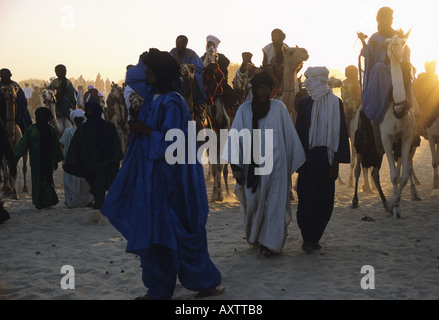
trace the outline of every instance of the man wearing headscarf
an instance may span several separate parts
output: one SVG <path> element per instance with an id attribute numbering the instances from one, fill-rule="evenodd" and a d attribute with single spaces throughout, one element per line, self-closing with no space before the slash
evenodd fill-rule
<path id="1" fill-rule="evenodd" d="M 65 171 L 64 172 L 64 177 L 65 205 L 69 208 L 83 207 L 92 204 L 94 198 L 90 191 L 90 187 L 85 178 L 72 175 Z M 64 158 L 67 159 L 67 153 L 69 149 L 70 143 L 77 129 L 86 119 L 84 111 L 80 109 L 76 109 L 71 112 L 70 119 L 74 124 L 73 127 L 65 129 L 59 141 L 64 146 L 63 153 Z"/>
<path id="2" fill-rule="evenodd" d="M 223 156 L 231 165 L 236 182 L 235 192 L 240 202 L 241 213 L 244 217 L 246 239 L 250 245 L 260 245 L 261 252 L 264 256 L 269 257 L 281 252 L 285 243 L 287 235 L 287 228 L 292 219 L 292 211 L 290 199 L 290 193 L 292 188 L 291 175 L 305 162 L 305 155 L 294 125 L 284 104 L 278 100 L 271 100 L 270 95 L 273 85 L 273 81 L 266 71 L 253 76 L 252 83 L 253 100 L 241 105 L 237 111 Z M 251 136 L 250 142 L 233 134 L 235 129 L 239 133 L 250 132 Z M 257 158 L 256 154 L 265 155 L 265 163 L 261 164 L 263 159 Z M 257 128 L 261 133 L 257 140 Z M 253 150 L 261 150 L 255 154 Z M 246 161 L 249 157 L 251 161 Z"/>
<path id="3" fill-rule="evenodd" d="M 85 115 L 88 120 L 77 128 L 70 144 L 64 166 L 66 172 L 78 177 L 84 177 L 90 186 L 90 192 L 94 197 L 93 209 L 100 210 L 105 200 L 105 194 L 119 170 L 120 162 L 123 158 L 123 154 L 120 139 L 115 126 L 112 123 L 102 119 L 103 108 L 98 102 L 90 101 L 85 104 Z"/>
<path id="4" fill-rule="evenodd" d="M 335 187 L 335 181 L 338 176 L 339 163 L 350 163 L 350 150 L 342 100 L 333 94 L 327 83 L 329 72 L 326 67 L 309 67 L 305 73 L 306 80 L 304 84 L 310 96 L 300 99 L 296 124 L 296 128 L 306 154 L 306 162 L 298 171 L 297 191 L 298 197 L 297 220 L 303 239 L 303 250 L 310 253 L 321 248 L 319 242 L 331 217 L 334 203 Z"/>
<path id="5" fill-rule="evenodd" d="M 176 60 L 167 52 L 151 49 L 143 57 L 147 85 L 152 87 L 155 93 L 153 99 L 145 99 L 137 119 L 130 122 L 130 129 L 135 135 L 130 143 L 121 169 L 109 191 L 102 212 L 119 232 L 127 239 L 126 251 L 140 256 L 142 267 L 142 281 L 148 289 L 146 295 L 137 299 L 170 299 L 173 295 L 177 278 L 186 289 L 199 292 L 196 297 L 203 297 L 222 293 L 225 289 L 219 286 L 222 280 L 219 271 L 209 257 L 205 227 L 207 220 L 209 209 L 202 165 L 198 162 L 192 164 L 188 164 L 188 151 L 185 147 L 188 142 L 188 122 L 192 120 L 189 110 L 182 96 L 175 91 L 180 81 L 180 67 Z M 164 138 L 170 129 L 179 129 L 184 135 L 180 147 L 184 148 L 185 162 L 172 164 L 167 161 L 167 149 L 171 143 Z"/>
<path id="6" fill-rule="evenodd" d="M 56 102 L 56 111 L 64 115 L 68 120 L 70 117 L 70 112 L 76 109 L 77 101 L 78 97 L 78 93 L 69 79 L 66 78 L 67 70 L 64 65 L 60 64 L 55 67 L 55 72 L 57 77 L 51 82 L 49 86 L 49 90 L 53 90 L 55 92 Z"/>
<path id="7" fill-rule="evenodd" d="M 280 29 L 276 28 L 271 32 L 271 36 L 272 42 L 267 45 L 262 49 L 263 53 L 263 58 L 262 67 L 264 71 L 268 72 L 274 81 L 274 95 L 277 91 L 277 90 L 282 88 L 283 72 L 283 52 L 284 48 L 289 48 L 289 46 L 284 43 L 286 36 L 284 32 Z"/>
<path id="8" fill-rule="evenodd" d="M 220 84 L 222 93 L 221 97 L 228 113 L 230 115 L 234 114 L 237 107 L 238 106 L 234 92 L 228 82 L 228 68 L 230 64 L 230 60 L 223 54 L 218 52 L 218 47 L 221 42 L 217 37 L 209 34 L 206 38 L 206 52 L 209 47 L 213 46 L 218 57 L 218 61 L 217 61 L 219 68 L 224 75 L 224 76 Z M 200 58 L 203 62 L 207 53 L 206 53 Z"/>
<path id="9" fill-rule="evenodd" d="M 36 123 L 29 126 L 26 130 L 22 138 L 19 142 L 15 149 L 15 154 L 17 161 L 29 150 L 31 171 L 32 189 L 32 201 L 37 209 L 49 208 L 59 202 L 54 186 L 53 173 L 57 168 L 59 162 L 63 160 L 62 152 L 58 142 L 56 130 L 49 122 L 51 116 L 50 109 L 42 107 L 35 110 Z"/>

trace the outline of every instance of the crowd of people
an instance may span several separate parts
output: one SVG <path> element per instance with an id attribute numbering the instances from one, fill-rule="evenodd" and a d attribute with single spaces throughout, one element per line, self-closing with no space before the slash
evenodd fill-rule
<path id="1" fill-rule="evenodd" d="M 53 174 L 63 160 L 64 175 L 65 205 L 70 208 L 90 206 L 100 211 L 127 240 L 126 251 L 141 256 L 142 280 L 149 291 L 138 299 L 167 299 L 172 297 L 177 277 L 185 288 L 196 291 L 198 298 L 221 294 L 225 289 L 221 284 L 221 273 L 209 257 L 205 225 L 209 210 L 203 168 L 200 162 L 169 164 L 166 160 L 167 149 L 173 142 L 164 138 L 170 129 L 179 129 L 188 137 L 188 122 L 194 118 L 183 97 L 180 64 L 194 64 L 195 74 L 193 103 L 195 111 L 209 99 L 203 81 L 204 59 L 188 47 L 188 37 L 181 35 L 176 38 L 176 47 L 168 52 L 151 49 L 140 55 L 138 63 L 127 67 L 125 93 L 135 92 L 143 98 L 143 104 L 138 115 L 128 122 L 132 138 L 124 155 L 116 126 L 102 118 L 103 105 L 93 100 L 85 102 L 83 110 L 77 107 L 77 90 L 66 76 L 67 70 L 62 64 L 55 67 L 56 77 L 49 86 L 56 94 L 56 110 L 69 118 L 73 125 L 59 138 L 50 123 L 50 110 L 42 106 L 35 111 L 36 122 L 32 123 L 26 104 L 31 97 L 27 86 L 19 91 L 17 119 L 24 136 L 15 147 L 7 143 L 5 104 L 4 94 L 0 96 L 2 151 L 14 165 L 28 151 L 30 156 L 33 203 L 37 209 L 48 208 L 60 202 L 54 189 Z M 297 221 L 303 240 L 302 249 L 308 253 L 321 249 L 320 240 L 331 217 L 334 205 L 335 185 L 340 163 L 350 163 L 348 126 L 361 104 L 368 119 L 372 120 L 375 137 L 379 137 L 379 123 L 390 100 L 391 80 L 384 42 L 388 38 L 402 33 L 392 28 L 393 11 L 386 6 L 377 13 L 378 31 L 366 42 L 367 35 L 357 34 L 363 43 L 364 66 L 348 66 L 341 91 L 342 97 L 337 97 L 328 85 L 329 70 L 325 67 L 309 67 L 304 74 L 308 96 L 300 100 L 295 124 L 282 101 L 271 98 L 282 90 L 283 48 L 289 47 L 284 42 L 286 35 L 279 29 L 272 30 L 272 43 L 263 48 L 264 57 L 261 67 L 254 66 L 250 52 L 242 53 L 243 62 L 234 76 L 245 83 L 245 98 L 237 103 L 235 94 L 227 82 L 229 61 L 224 54 L 218 54 L 219 39 L 211 34 L 206 38 L 206 49 L 213 48 L 223 77 L 221 97 L 226 105 L 238 105 L 231 128 L 240 131 L 244 129 L 273 133 L 272 153 L 273 169 L 261 175 L 256 172 L 260 166 L 252 151 L 250 163 L 243 162 L 245 152 L 259 147 L 253 136 L 249 146 L 244 145 L 243 140 L 230 135 L 226 143 L 232 152 L 222 155 L 230 164 L 236 184 L 235 192 L 239 200 L 244 219 L 246 240 L 268 258 L 281 253 L 287 236 L 287 228 L 293 217 L 290 196 L 292 188 L 292 175 L 297 171 Z M 420 92 L 429 85 L 433 88 L 439 83 L 429 63 L 427 73 L 413 84 L 417 100 L 429 94 Z M 403 61 L 404 78 L 414 77 L 407 46 Z M 0 73 L 2 87 L 12 84 L 10 70 L 2 69 Z M 190 150 L 184 149 L 186 161 Z"/>

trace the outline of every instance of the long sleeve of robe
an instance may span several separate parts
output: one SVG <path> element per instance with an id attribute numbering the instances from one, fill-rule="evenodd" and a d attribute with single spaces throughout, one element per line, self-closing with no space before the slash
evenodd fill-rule
<path id="1" fill-rule="evenodd" d="M 48 207 L 57 204 L 59 201 L 53 183 L 53 170 L 51 177 L 45 177 L 41 176 L 39 159 L 40 149 L 40 136 L 39 131 L 35 124 L 31 124 L 26 130 L 22 138 L 17 145 L 15 149 L 15 156 L 19 159 L 29 150 L 31 172 L 32 190 L 32 200 L 37 209 Z M 62 152 L 58 142 L 56 131 L 54 127 L 50 125 L 51 139 L 51 150 L 50 159 L 52 168 L 55 169 L 58 163 L 63 160 Z"/>
<path id="2" fill-rule="evenodd" d="M 292 212 L 290 198 L 290 192 L 292 187 L 291 176 L 305 161 L 305 154 L 290 116 L 284 104 L 277 100 L 271 100 L 270 110 L 265 118 L 259 119 L 258 126 L 262 131 L 261 147 L 263 155 L 273 154 L 266 158 L 266 164 L 272 161 L 272 170 L 260 175 L 260 181 L 255 193 L 252 193 L 252 189 L 247 187 L 246 183 L 247 177 L 242 185 L 236 184 L 235 193 L 240 201 L 240 208 L 244 218 L 246 239 L 251 244 L 259 243 L 277 252 L 282 251 L 287 235 L 287 227 L 292 218 Z M 250 141 L 245 139 L 243 134 L 240 138 L 231 134 L 228 139 L 227 147 L 222 157 L 230 163 L 241 167 L 246 175 L 249 163 Z M 251 102 L 246 102 L 238 109 L 231 129 L 243 133 L 247 130 L 252 130 L 252 115 Z M 272 130 L 273 136 L 272 144 L 268 139 L 267 130 Z"/>

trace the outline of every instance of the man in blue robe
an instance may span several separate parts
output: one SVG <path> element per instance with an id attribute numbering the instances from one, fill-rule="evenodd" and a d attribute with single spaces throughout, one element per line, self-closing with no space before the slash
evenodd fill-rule
<path id="1" fill-rule="evenodd" d="M 13 85 L 19 88 L 16 101 L 17 109 L 15 120 L 23 134 L 26 130 L 28 126 L 32 123 L 31 117 L 27 107 L 28 102 L 23 91 L 17 82 L 11 80 L 12 74 L 9 69 L 4 68 L 0 70 L 0 88 L 8 86 L 12 84 Z M 6 101 L 0 89 L 0 121 L 3 121 L 4 126 L 6 123 Z"/>
<path id="2" fill-rule="evenodd" d="M 176 48 L 173 48 L 170 52 L 171 55 L 174 56 L 179 64 L 194 64 L 195 70 L 194 93 L 193 98 L 194 102 L 194 106 L 201 105 L 205 104 L 207 97 L 206 93 L 204 89 L 203 79 L 203 75 L 204 65 L 200 57 L 192 50 L 187 47 L 188 42 L 188 38 L 183 35 L 179 35 L 176 40 Z"/>
<path id="3" fill-rule="evenodd" d="M 169 129 L 179 129 L 184 135 L 184 140 L 180 146 L 186 149 L 188 133 L 188 123 L 192 118 L 182 96 L 176 92 L 177 84 L 180 80 L 178 63 L 169 53 L 151 49 L 143 58 L 142 65 L 138 64 L 138 70 L 144 67 L 147 84 L 143 86 L 137 81 L 138 88 L 145 94 L 152 85 L 155 95 L 150 99 L 145 99 L 137 119 L 130 122 L 130 129 L 135 135 L 129 146 L 122 166 L 108 193 L 101 211 L 113 225 L 127 240 L 126 251 L 138 255 L 142 265 L 142 279 L 148 290 L 146 295 L 137 299 L 168 299 L 172 297 L 175 288 L 177 276 L 184 287 L 190 290 L 199 291 L 197 297 L 221 294 L 225 289 L 219 286 L 221 282 L 221 274 L 209 257 L 205 227 L 209 209 L 202 165 L 198 162 L 194 164 L 187 164 L 188 151 L 184 163 L 169 164 L 166 158 L 167 148 L 173 143 L 164 139 Z M 140 75 L 132 76 L 137 72 L 131 71 L 128 83 L 136 83 L 135 78 L 140 79 Z"/>
<path id="4" fill-rule="evenodd" d="M 367 118 L 373 121 L 373 127 L 375 139 L 375 144 L 378 149 L 378 153 L 384 153 L 381 142 L 380 136 L 379 125 L 383 120 L 389 104 L 392 98 L 392 82 L 390 68 L 390 61 L 387 56 L 387 50 L 386 39 L 391 38 L 395 35 L 404 38 L 404 34 L 399 30 L 397 31 L 392 28 L 393 18 L 393 10 L 388 7 L 381 7 L 378 12 L 376 19 L 378 24 L 377 28 L 378 32 L 374 33 L 366 44 L 365 39 L 368 37 L 361 33 L 357 34 L 364 45 L 359 57 L 359 62 L 362 105 L 363 110 Z M 408 83 L 410 78 L 410 50 L 408 46 L 405 46 L 402 66 L 403 68 L 405 83 Z M 411 88 L 407 91 L 410 100 Z M 362 59 L 364 59 L 364 67 L 363 63 Z"/>
<path id="5" fill-rule="evenodd" d="M 338 177 L 339 163 L 350 163 L 350 148 L 342 101 L 334 94 L 327 84 L 329 72 L 326 67 L 309 67 L 305 73 L 306 79 L 304 84 L 310 96 L 300 99 L 298 114 L 296 122 L 296 129 L 303 146 L 307 161 L 297 170 L 298 174 L 297 190 L 298 196 L 297 220 L 303 239 L 302 249 L 308 253 L 321 248 L 319 242 L 330 219 L 333 210 L 335 191 L 335 181 Z"/>

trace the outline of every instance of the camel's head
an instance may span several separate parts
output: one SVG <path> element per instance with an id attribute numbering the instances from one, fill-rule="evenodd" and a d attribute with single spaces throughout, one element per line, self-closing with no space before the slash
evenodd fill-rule
<path id="1" fill-rule="evenodd" d="M 390 60 L 395 60 L 399 62 L 400 64 L 403 60 L 404 50 L 407 40 L 407 38 L 401 38 L 396 35 L 395 34 L 392 38 L 388 38 L 386 41 L 387 49 L 387 54 Z"/>
<path id="2" fill-rule="evenodd" d="M 114 84 L 114 82 L 111 86 L 111 90 L 109 94 L 111 96 L 116 99 L 121 99 L 122 96 L 123 98 L 123 92 L 121 87 L 117 84 Z"/>
<path id="3" fill-rule="evenodd" d="M 143 98 L 135 92 L 132 92 L 129 97 L 130 107 L 129 111 L 130 115 L 133 119 L 137 119 L 138 115 L 139 115 L 140 109 L 143 103 Z"/>
<path id="4" fill-rule="evenodd" d="M 195 67 L 193 64 L 181 64 L 180 68 L 181 76 L 183 80 L 192 80 L 194 79 Z"/>
<path id="5" fill-rule="evenodd" d="M 284 64 L 289 70 L 293 69 L 295 71 L 301 66 L 303 65 L 303 62 L 308 60 L 309 56 L 307 50 L 303 48 L 300 48 L 296 46 L 296 47 L 289 48 L 285 48 L 284 51 Z"/>
<path id="6" fill-rule="evenodd" d="M 244 90 L 245 85 L 246 83 L 246 79 L 243 77 L 235 77 L 233 80 L 232 85 L 233 83 L 233 88 L 236 90 Z"/>
<path id="7" fill-rule="evenodd" d="M 51 90 L 45 89 L 42 91 L 42 95 L 43 101 L 45 104 L 55 103 L 56 101 L 55 95 L 53 91 Z"/>
<path id="8" fill-rule="evenodd" d="M 14 101 L 15 102 L 17 98 L 17 94 L 19 90 L 19 87 L 13 84 L 9 84 L 9 85 L 1 87 L 1 91 L 5 98 L 5 99 Z"/>
<path id="9" fill-rule="evenodd" d="M 328 85 L 331 89 L 335 88 L 339 88 L 343 86 L 343 84 L 342 80 L 339 79 L 334 77 L 330 77 L 328 81 Z"/>
<path id="10" fill-rule="evenodd" d="M 209 45 L 206 49 L 206 53 L 205 58 L 203 62 L 205 67 L 209 64 L 212 63 L 218 62 L 218 56 L 216 48 L 213 44 L 211 45 Z"/>

